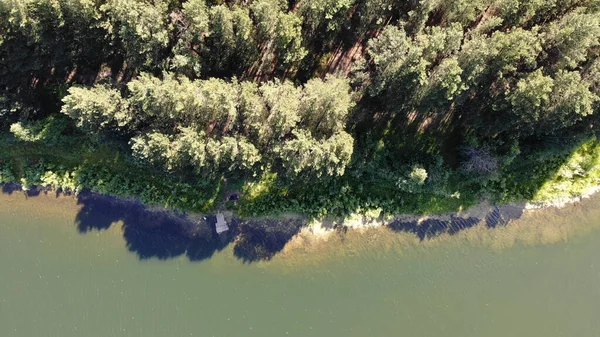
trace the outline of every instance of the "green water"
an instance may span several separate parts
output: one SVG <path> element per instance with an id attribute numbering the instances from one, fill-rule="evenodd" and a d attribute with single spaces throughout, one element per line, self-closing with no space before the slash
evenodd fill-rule
<path id="1" fill-rule="evenodd" d="M 600 336 L 600 230 L 591 229 L 552 244 L 516 245 L 500 250 L 451 238 L 436 245 L 390 249 L 389 243 L 380 249 L 373 243 L 361 248 L 360 239 L 330 244 L 349 245 L 310 254 L 326 254 L 313 263 L 309 253 L 300 258 L 277 258 L 270 262 L 245 264 L 234 257 L 229 247 L 200 262 L 191 262 L 183 256 L 166 260 L 150 259 L 142 260 L 128 250 L 117 223 L 107 230 L 79 234 L 74 223 L 78 208 L 72 200 L 39 196 L 25 200 L 21 195 L 0 195 L 0 336 L 86 336 L 90 337 L 129 336 L 403 336 L 544 336 Z M 590 211 L 588 220 L 591 227 L 600 222 L 599 214 Z M 339 250 L 353 253 L 339 255 Z"/>

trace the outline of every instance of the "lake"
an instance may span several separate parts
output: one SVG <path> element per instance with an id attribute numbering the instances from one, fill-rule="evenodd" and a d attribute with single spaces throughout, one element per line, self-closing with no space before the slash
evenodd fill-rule
<path id="1" fill-rule="evenodd" d="M 168 248 L 161 254 L 145 254 L 130 237 L 121 221 L 107 222 L 113 210 L 107 206 L 88 216 L 87 222 L 100 221 L 102 225 L 81 229 L 82 204 L 72 197 L 57 197 L 43 194 L 26 198 L 22 192 L 0 193 L 0 336 L 108 337 L 113 336 L 328 336 L 457 336 L 595 337 L 600 335 L 600 198 L 596 197 L 566 208 L 531 212 L 502 228 L 475 227 L 456 234 L 421 240 L 413 236 L 383 228 L 332 235 L 327 241 L 306 239 L 292 242 L 268 261 L 247 261 L 236 256 L 233 242 L 212 251 L 201 259 L 190 258 L 189 248 Z M 154 245 L 151 236 L 143 245 Z"/>

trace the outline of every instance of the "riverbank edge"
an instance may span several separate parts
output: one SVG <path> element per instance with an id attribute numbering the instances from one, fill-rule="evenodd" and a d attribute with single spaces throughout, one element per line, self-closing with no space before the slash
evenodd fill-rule
<path id="1" fill-rule="evenodd" d="M 470 207 L 454 212 L 446 212 L 430 214 L 398 214 L 384 217 L 379 210 L 371 211 L 366 214 L 356 214 L 343 218 L 310 219 L 304 215 L 295 213 L 287 213 L 276 216 L 250 217 L 241 217 L 231 211 L 224 211 L 225 219 L 230 223 L 249 222 L 261 222 L 275 227 L 280 221 L 297 222 L 300 229 L 295 235 L 324 238 L 341 230 L 363 231 L 380 227 L 399 227 L 412 223 L 414 228 L 426 222 L 433 225 L 446 230 L 461 230 L 483 222 L 489 227 L 501 226 L 521 217 L 527 211 L 544 209 L 553 207 L 560 208 L 577 203 L 600 192 L 600 185 L 593 185 L 583 190 L 581 194 L 570 197 L 563 197 L 547 201 L 527 201 L 496 204 L 485 199 Z M 122 197 L 100 193 L 87 189 L 80 194 L 90 193 L 97 196 L 110 198 L 116 201 L 145 207 L 148 211 L 167 213 L 174 217 L 179 217 L 183 215 L 190 220 L 198 222 L 211 214 L 194 213 L 145 204 L 139 198 L 131 197 Z M 20 183 L 0 183 L 3 193 L 10 193 L 21 191 L 29 196 L 34 196 L 40 193 L 54 193 L 68 197 L 76 197 L 76 193 L 66 193 L 51 186 L 36 186 L 26 189 Z"/>
<path id="2" fill-rule="evenodd" d="M 506 225 L 513 220 L 519 219 L 526 212 L 551 208 L 562 208 L 592 197 L 600 192 L 600 184 L 586 187 L 580 194 L 569 197 L 561 197 L 546 201 L 537 201 L 531 200 L 498 204 L 493 203 L 488 199 L 484 199 L 475 204 L 463 210 L 430 214 L 399 214 L 388 216 L 371 217 L 358 214 L 342 220 L 329 219 L 314 221 L 301 230 L 300 234 L 321 237 L 326 237 L 342 228 L 355 231 L 363 231 L 375 228 L 412 223 L 419 225 L 425 222 L 433 222 L 445 227 L 455 223 L 454 229 L 460 230 L 484 222 L 489 227 L 495 227 L 501 225 Z"/>

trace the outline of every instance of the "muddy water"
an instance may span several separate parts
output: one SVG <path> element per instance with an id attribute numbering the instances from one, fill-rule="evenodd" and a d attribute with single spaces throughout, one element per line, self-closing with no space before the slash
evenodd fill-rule
<path id="1" fill-rule="evenodd" d="M 233 243 L 203 259 L 194 259 L 175 249 L 156 256 L 143 255 L 131 245 L 120 220 L 83 231 L 78 223 L 83 208 L 74 198 L 42 195 L 26 199 L 21 193 L 0 194 L 0 336 L 99 336 L 262 336 L 489 336 L 599 336 L 600 329 L 600 197 L 564 209 L 531 212 L 506 227 L 491 229 L 481 225 L 458 233 L 421 240 L 413 235 L 382 228 L 329 236 L 325 238 L 297 237 L 268 262 L 245 263 L 234 255 Z M 110 207 L 95 213 L 100 222 L 110 218 Z"/>

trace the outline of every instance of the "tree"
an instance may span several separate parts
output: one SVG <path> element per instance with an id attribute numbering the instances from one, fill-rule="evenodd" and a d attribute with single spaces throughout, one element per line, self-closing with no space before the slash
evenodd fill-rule
<path id="1" fill-rule="evenodd" d="M 556 5 L 554 0 L 550 1 L 546 0 L 532 0 L 528 1 L 518 0 L 500 0 L 498 3 L 500 14 L 499 16 L 503 18 L 506 24 L 509 24 L 515 26 L 519 26 L 531 20 L 536 14 L 547 11 Z"/>
<path id="2" fill-rule="evenodd" d="M 301 25 L 302 21 L 300 17 L 293 13 L 280 13 L 276 25 L 275 38 L 276 54 L 281 65 L 285 67 L 291 67 L 297 64 L 305 57 L 307 53 L 306 49 L 302 45 L 302 36 Z"/>
<path id="3" fill-rule="evenodd" d="M 191 81 L 184 77 L 176 77 L 172 74 L 166 72 L 161 79 L 145 73 L 127 85 L 131 94 L 128 100 L 134 109 L 137 123 L 149 125 L 156 129 L 171 129 L 176 125 L 191 126 L 199 130 L 203 130 L 208 133 L 225 133 L 237 120 L 237 84 L 214 78 L 200 81 Z"/>
<path id="4" fill-rule="evenodd" d="M 180 168 L 183 161 L 181 157 L 181 153 L 177 150 L 177 146 L 173 143 L 173 139 L 168 135 L 163 134 L 159 132 L 152 132 L 147 134 L 134 137 L 131 141 L 131 146 L 134 156 L 144 161 L 157 166 L 161 166 L 170 171 L 172 171 Z"/>
<path id="5" fill-rule="evenodd" d="M 177 21 L 178 25 L 178 34 L 179 38 L 174 48 L 174 55 L 170 62 L 171 69 L 184 73 L 191 77 L 199 77 L 202 70 L 202 63 L 200 58 L 205 37 L 209 32 L 209 11 L 207 6 L 205 0 L 190 0 L 183 3 L 182 8 L 181 19 Z"/>
<path id="6" fill-rule="evenodd" d="M 308 31 L 312 33 L 318 30 L 323 25 L 327 31 L 338 31 L 341 27 L 341 22 L 347 17 L 347 12 L 354 4 L 356 0 L 306 0 L 308 1 L 301 1 L 299 10 L 304 20 L 304 24 L 308 27 Z"/>
<path id="7" fill-rule="evenodd" d="M 255 22 L 257 22 L 257 32 L 259 40 L 264 43 L 272 39 L 275 34 L 276 29 L 276 25 L 272 24 L 277 22 L 280 14 L 286 9 L 286 2 L 283 0 L 258 0 L 252 2 L 251 8 L 251 12 Z"/>
<path id="8" fill-rule="evenodd" d="M 189 0 L 183 3 L 183 14 L 189 29 L 189 33 L 194 34 L 195 39 L 199 39 L 203 37 L 202 35 L 207 33 L 209 29 L 210 20 L 209 15 L 209 10 L 206 5 L 206 0 Z"/>
<path id="9" fill-rule="evenodd" d="M 599 98 L 589 90 L 590 84 L 582 80 L 579 73 L 561 70 L 553 78 L 543 75 L 539 70 L 519 81 L 515 90 L 511 92 L 508 96 L 513 112 L 519 119 L 515 126 L 520 129 L 526 130 L 525 135 L 532 133 L 543 134 L 548 134 L 573 125 L 584 117 L 593 113 L 593 105 Z"/>
<path id="10" fill-rule="evenodd" d="M 584 117 L 594 113 L 593 107 L 594 103 L 598 101 L 599 97 L 590 91 L 590 84 L 582 80 L 581 76 L 578 72 L 572 71 L 560 70 L 554 77 L 554 86 L 548 108 L 549 117 L 544 125 L 542 132 L 547 133 L 551 132 L 560 128 L 568 127 L 573 125 Z"/>
<path id="11" fill-rule="evenodd" d="M 243 138 L 229 137 L 224 137 L 219 140 L 208 139 L 206 146 L 206 150 L 211 162 L 212 167 L 216 168 L 220 172 L 229 172 L 237 170 L 240 170 L 248 172 L 254 164 L 260 161 L 261 157 L 257 149 L 250 143 Z M 196 171 L 200 172 L 202 167 L 196 165 Z"/>
<path id="12" fill-rule="evenodd" d="M 435 62 L 438 58 L 446 58 L 456 53 L 460 48 L 463 35 L 463 30 L 460 24 L 454 23 L 447 27 L 426 27 L 421 33 L 417 34 L 415 38 L 417 43 L 423 48 L 423 56 L 431 63 Z"/>
<path id="13" fill-rule="evenodd" d="M 384 94 L 386 103 L 390 106 L 400 107 L 404 102 L 408 101 L 407 97 L 418 87 L 426 82 L 428 61 L 423 58 L 423 47 L 411 39 L 406 33 L 404 29 L 393 26 L 386 26 L 380 36 L 370 41 L 369 46 L 368 55 L 374 66 L 373 84 L 370 88 L 370 94 L 373 96 Z"/>
<path id="14" fill-rule="evenodd" d="M 199 98 L 201 103 L 198 110 L 194 111 L 195 115 L 192 118 L 191 125 L 204 130 L 209 134 L 222 134 L 227 132 L 237 121 L 237 103 L 238 95 L 237 84 L 214 78 L 199 82 Z"/>
<path id="15" fill-rule="evenodd" d="M 345 132 L 340 132 L 324 140 L 320 141 L 316 140 L 307 132 L 303 130 L 297 130 L 293 132 L 294 138 L 285 142 L 278 150 L 283 165 L 290 174 L 297 175 L 303 173 L 307 173 L 312 176 L 320 177 L 324 174 L 330 176 L 336 176 L 343 175 L 346 167 L 349 163 L 351 159 L 353 151 L 353 140 L 351 136 Z"/>
<path id="16" fill-rule="evenodd" d="M 325 157 L 323 167 L 326 173 L 331 176 L 336 175 L 340 176 L 344 175 L 346 167 L 350 163 L 354 149 L 354 141 L 351 135 L 344 131 L 340 131 L 332 136 L 322 143 L 323 145 Z"/>
<path id="17" fill-rule="evenodd" d="M 290 133 L 296 126 L 300 119 L 299 110 L 300 90 L 288 81 L 279 82 L 275 81 L 265 83 L 260 86 L 260 91 L 266 106 L 266 110 L 261 114 L 245 111 L 246 120 L 251 120 L 256 125 L 263 122 L 264 128 L 256 129 L 259 134 L 270 142 L 275 142 L 281 139 Z"/>
<path id="18" fill-rule="evenodd" d="M 257 33 L 258 41 L 261 46 L 263 57 L 262 66 L 263 70 L 272 68 L 282 70 L 288 70 L 294 68 L 303 59 L 307 52 L 302 45 L 303 41 L 301 28 L 302 20 L 299 16 L 294 13 L 285 13 L 286 2 L 282 0 L 259 0 L 252 3 L 251 8 L 252 15 L 257 23 Z"/>
<path id="19" fill-rule="evenodd" d="M 248 171 L 261 159 L 259 152 L 253 145 L 241 137 L 223 137 L 219 139 L 207 137 L 203 131 L 199 132 L 192 128 L 180 128 L 178 133 L 173 136 L 166 135 L 158 132 L 153 132 L 132 138 L 132 149 L 135 156 L 154 165 L 161 166 L 170 171 L 180 170 L 190 166 L 198 174 L 209 176 L 213 176 L 223 172 L 229 172 L 237 170 Z"/>
<path id="20" fill-rule="evenodd" d="M 164 0 L 157 0 L 150 2 L 143 0 L 109 0 L 99 8 L 110 18 L 106 28 L 122 46 L 122 50 L 129 67 L 155 68 L 160 66 L 161 58 L 169 41 L 171 26 L 168 19 L 168 2 Z"/>
<path id="21" fill-rule="evenodd" d="M 429 78 L 428 93 L 430 103 L 434 105 L 438 105 L 453 101 L 462 91 L 466 89 L 461 77 L 463 72 L 456 58 L 447 58 L 442 60 L 438 67 L 433 71 Z"/>
<path id="22" fill-rule="evenodd" d="M 269 113 L 266 103 L 261 94 L 258 84 L 251 82 L 242 82 L 240 85 L 239 102 L 240 120 L 240 128 L 244 134 L 254 141 L 255 144 L 265 145 L 272 135 L 272 133 L 268 123 Z"/>
<path id="23" fill-rule="evenodd" d="M 221 5 L 210 8 L 210 19 L 209 30 L 205 37 L 204 48 L 201 58 L 206 60 L 207 66 L 207 71 L 211 71 L 215 74 L 236 70 L 235 73 L 240 74 L 246 69 L 255 61 L 257 54 L 257 45 L 254 39 L 255 34 L 255 30 L 249 15 L 249 10 L 235 6 L 231 9 L 224 5 Z"/>
<path id="24" fill-rule="evenodd" d="M 128 107 L 128 102 L 122 98 L 119 92 L 106 86 L 101 85 L 90 88 L 76 87 L 71 87 L 68 91 L 68 95 L 63 98 L 63 105 L 61 111 L 75 120 L 78 126 L 85 129 L 93 132 L 97 132 L 115 127 L 120 128 L 124 128 L 132 121 L 133 117 L 129 112 Z"/>
<path id="25" fill-rule="evenodd" d="M 527 30 L 519 28 L 506 32 L 497 31 L 493 33 L 487 46 L 490 50 L 490 74 L 497 73 L 500 77 L 515 72 L 519 66 L 524 66 L 533 69 L 536 65 L 536 60 L 542 49 L 541 44 L 541 40 L 537 29 Z"/>
<path id="26" fill-rule="evenodd" d="M 173 127 L 173 123 L 183 123 L 188 124 L 192 122 L 197 110 L 199 110 L 202 103 L 198 94 L 198 89 L 196 85 L 189 80 L 183 77 L 178 78 L 169 73 L 165 73 L 162 80 L 147 73 L 142 73 L 139 77 L 128 83 L 127 87 L 130 93 L 128 100 L 132 109 L 135 111 L 135 124 L 144 127 L 150 125 L 156 128 L 164 127 L 168 129 Z"/>
<path id="27" fill-rule="evenodd" d="M 444 21 L 449 22 L 447 23 L 457 22 L 465 26 L 474 21 L 479 14 L 488 7 L 488 1 L 484 0 L 438 0 L 438 10 L 442 12 L 444 16 Z"/>
<path id="28" fill-rule="evenodd" d="M 543 111 L 546 107 L 554 86 L 554 80 L 549 76 L 543 75 L 542 70 L 539 69 L 518 81 L 515 89 L 509 92 L 507 98 L 510 102 L 512 107 L 511 111 L 518 119 L 517 127 L 524 128 L 529 132 L 533 132 L 541 119 L 545 117 Z"/>
<path id="29" fill-rule="evenodd" d="M 54 77 L 61 78 L 78 67 L 93 69 L 109 56 L 108 44 L 104 37 L 106 31 L 100 27 L 100 15 L 94 4 L 85 0 L 8 0 L 0 2 L 0 87 L 13 94 L 18 93 L 14 98 L 31 101 L 36 99 L 36 93 L 26 89 L 34 83 L 41 86 Z"/>
<path id="30" fill-rule="evenodd" d="M 339 77 L 328 75 L 324 81 L 319 79 L 313 79 L 307 82 L 303 91 L 300 106 L 301 124 L 312 133 L 315 138 L 320 139 L 330 137 L 335 133 L 344 130 L 347 117 L 350 109 L 353 105 L 353 101 L 350 93 L 350 88 L 347 80 Z"/>
<path id="31" fill-rule="evenodd" d="M 567 14 L 558 21 L 553 22 L 549 25 L 545 45 L 545 47 L 556 60 L 556 66 L 559 68 L 567 68 L 574 69 L 581 63 L 587 60 L 588 54 L 591 48 L 596 47 L 600 44 L 600 16 L 597 14 L 586 14 L 581 11 L 577 11 Z"/>
<path id="32" fill-rule="evenodd" d="M 463 79 L 470 85 L 483 81 L 488 82 L 514 74 L 519 67 L 535 69 L 537 64 L 536 61 L 538 56 L 542 50 L 540 36 L 537 29 L 525 30 L 521 28 L 517 28 L 507 32 L 497 31 L 492 34 L 490 38 L 481 35 L 475 36 L 465 42 L 458 59 L 461 67 L 464 71 Z"/>
<path id="33" fill-rule="evenodd" d="M 367 33 L 370 29 L 377 29 L 381 28 L 388 23 L 389 19 L 396 13 L 397 7 L 402 3 L 397 1 L 381 0 L 365 0 L 363 1 L 358 1 L 356 11 L 359 22 L 357 29 L 358 35 Z"/>
<path id="34" fill-rule="evenodd" d="M 409 172 L 405 173 L 403 177 L 399 178 L 396 182 L 396 186 L 401 190 L 405 192 L 412 193 L 417 193 L 421 191 L 428 177 L 427 170 L 419 165 L 413 165 Z"/>
<path id="35" fill-rule="evenodd" d="M 463 69 L 463 80 L 469 87 L 480 82 L 489 65 L 488 60 L 491 56 L 491 51 L 489 47 L 489 39 L 484 35 L 477 34 L 467 39 L 466 39 L 457 58 L 459 62 L 459 66 Z"/>

